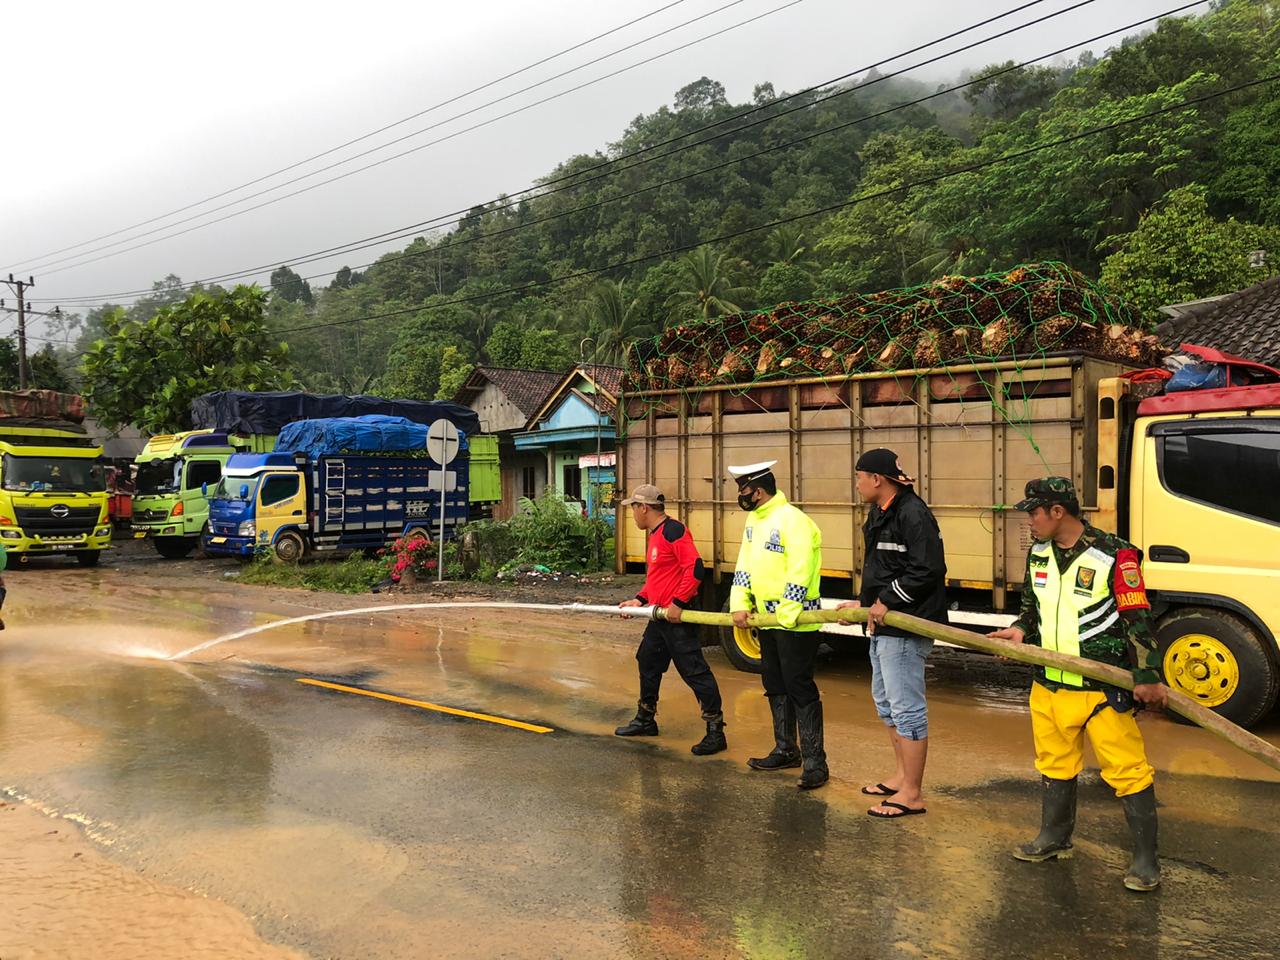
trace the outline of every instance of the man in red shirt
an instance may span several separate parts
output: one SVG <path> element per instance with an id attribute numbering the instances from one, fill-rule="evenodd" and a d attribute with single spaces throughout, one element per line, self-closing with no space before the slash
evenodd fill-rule
<path id="1" fill-rule="evenodd" d="M 636 527 L 647 532 L 646 580 L 642 591 L 635 598 L 620 603 L 621 608 L 655 605 L 667 608 L 667 620 L 647 623 L 636 657 L 639 666 L 640 694 L 636 718 L 615 730 L 617 736 L 657 736 L 659 732 L 655 717 L 662 676 L 673 661 L 679 674 L 698 699 L 706 726 L 706 736 L 690 750 L 699 757 L 727 750 L 721 696 L 717 682 L 703 654 L 697 627 L 681 622 L 681 611 L 692 604 L 701 586 L 704 566 L 688 529 L 665 513 L 665 497 L 655 485 L 640 485 L 622 505 L 630 507 Z"/>

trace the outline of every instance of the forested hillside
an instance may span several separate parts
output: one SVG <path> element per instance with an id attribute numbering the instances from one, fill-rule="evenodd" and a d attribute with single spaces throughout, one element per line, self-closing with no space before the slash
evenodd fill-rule
<path id="1" fill-rule="evenodd" d="M 1261 79 L 1280 73 L 1280 5 L 1262 0 L 1214 3 L 1203 16 L 1172 19 L 1105 55 L 1024 67 L 999 63 L 942 85 L 872 75 L 790 99 L 763 81 L 749 103 L 728 103 L 722 85 L 704 76 L 677 91 L 672 102 L 636 119 L 597 154 L 568 157 L 530 194 L 475 208 L 452 228 L 423 236 L 372 263 L 306 282 L 289 267 L 275 271 L 263 321 L 272 337 L 287 340 L 294 373 L 310 388 L 427 397 L 450 393 L 474 363 L 557 368 L 577 358 L 581 337 L 593 337 L 600 359 L 617 360 L 625 344 L 681 320 L 811 297 L 871 291 L 1034 261 L 1061 260 L 1110 287 L 1151 324 L 1159 305 L 1227 291 L 1276 272 L 1280 243 L 1280 86 Z M 142 320 L 187 293 L 170 277 L 132 316 Z M 86 318 L 84 343 L 101 335 L 103 311 Z"/>

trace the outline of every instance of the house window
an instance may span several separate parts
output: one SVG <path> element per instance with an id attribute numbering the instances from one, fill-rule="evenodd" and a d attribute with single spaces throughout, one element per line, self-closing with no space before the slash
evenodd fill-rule
<path id="1" fill-rule="evenodd" d="M 536 498 L 536 471 L 534 466 L 526 466 L 521 469 L 521 496 L 525 498 L 532 499 Z"/>
<path id="2" fill-rule="evenodd" d="M 563 484 L 562 493 L 567 500 L 582 501 L 582 471 L 577 465 L 565 465 L 563 469 Z"/>

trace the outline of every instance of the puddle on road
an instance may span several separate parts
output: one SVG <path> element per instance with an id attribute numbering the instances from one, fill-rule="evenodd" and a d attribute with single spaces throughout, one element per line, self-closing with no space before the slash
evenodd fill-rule
<path id="1" fill-rule="evenodd" d="M 767 709 L 756 677 L 732 672 L 717 651 L 709 654 L 724 691 L 731 751 L 706 763 L 686 751 L 701 733 L 697 704 L 672 670 L 665 679 L 658 742 L 618 742 L 610 731 L 634 710 L 636 623 L 462 612 L 433 616 L 411 611 L 294 624 L 223 645 L 185 665 L 127 656 L 130 651 L 173 653 L 211 637 L 275 619 L 269 611 L 238 608 L 239 592 L 184 602 L 175 626 L 149 626 L 157 613 L 120 604 L 46 630 L 20 625 L 0 646 L 0 766 L 6 780 L 111 843 L 109 868 L 153 887 L 135 889 L 93 874 L 30 872 L 35 887 L 48 881 L 76 915 L 106 909 L 118 932 L 135 910 L 143 948 L 170 956 L 201 956 L 150 931 L 187 937 L 175 887 L 193 887 L 237 907 L 271 938 L 342 956 L 830 956 L 857 942 L 875 955 L 983 956 L 1036 928 L 1032 908 L 1048 903 L 1069 925 L 1102 911 L 1111 930 L 1136 924 L 1155 947 L 1192 932 L 1204 916 L 1210 932 L 1247 928 L 1252 907 L 1241 886 L 1222 909 L 1220 887 L 1233 879 L 1172 865 L 1176 885 L 1163 901 L 1191 911 L 1184 922 L 1162 916 L 1161 900 L 1133 902 L 1092 893 L 1115 886 L 1123 842 L 1118 810 L 1094 798 L 1082 821 L 1086 857 L 1060 874 L 1011 872 L 1003 853 L 1036 818 L 1028 722 L 1017 685 L 935 670 L 932 694 L 932 813 L 910 825 L 872 824 L 856 788 L 885 775 L 889 744 L 869 702 L 865 663 L 826 663 L 818 679 L 828 705 L 828 751 L 836 780 L 816 798 L 793 790 L 792 777 L 746 774 L 741 763 L 770 743 Z M 1168 842 L 1188 864 L 1245 858 L 1230 837 L 1247 826 L 1265 792 L 1199 780 L 1177 781 L 1161 796 L 1169 813 Z M 334 676 L 435 702 L 549 723 L 571 735 L 544 738 L 308 689 L 292 681 L 299 674 Z M 1148 727 L 1154 760 L 1165 768 L 1236 776 L 1237 758 L 1197 731 L 1158 722 Z M 226 912 L 188 923 L 226 956 L 277 957 L 232 909 L 199 900 Z M 1243 846 L 1274 851 L 1276 839 L 1259 829 Z M 993 780 L 1011 785 L 993 807 L 983 785 Z M 94 900 L 104 886 L 139 903 Z M 23 916 L 39 930 L 53 921 L 29 911 Z M 1084 956 L 1102 943 L 1092 940 L 1066 956 Z M 0 885 L 11 874 L 0 843 Z"/>

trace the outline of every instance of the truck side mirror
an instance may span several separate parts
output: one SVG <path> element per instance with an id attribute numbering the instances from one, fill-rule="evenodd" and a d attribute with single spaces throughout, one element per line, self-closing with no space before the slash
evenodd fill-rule
<path id="1" fill-rule="evenodd" d="M 208 483 L 204 481 L 201 485 L 201 491 L 203 496 L 207 498 L 208 494 Z"/>
<path id="2" fill-rule="evenodd" d="M 240 487 L 239 494 L 241 500 L 247 500 L 249 493 L 249 486 L 246 484 L 244 484 Z"/>

